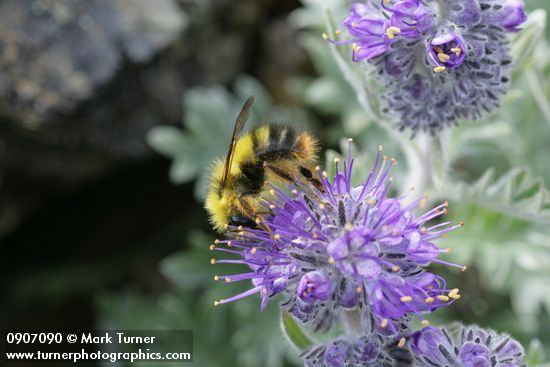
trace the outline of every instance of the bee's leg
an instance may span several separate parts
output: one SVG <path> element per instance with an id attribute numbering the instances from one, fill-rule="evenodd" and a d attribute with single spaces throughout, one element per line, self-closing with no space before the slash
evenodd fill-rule
<path id="1" fill-rule="evenodd" d="M 297 179 L 291 175 L 287 172 L 281 169 L 276 166 L 264 161 L 263 164 L 264 168 L 268 168 L 269 169 L 274 173 L 285 180 L 293 183 L 297 183 Z"/>
<path id="2" fill-rule="evenodd" d="M 313 185 L 309 186 L 303 184 L 305 180 L 300 180 L 276 166 L 272 165 L 268 162 L 264 162 L 263 164 L 265 168 L 270 169 L 274 173 L 280 177 L 292 183 L 298 187 L 302 191 L 307 194 L 320 200 L 322 200 L 319 195 L 320 194 L 313 191 L 312 186 L 320 191 L 320 192 L 324 192 L 324 188 L 322 187 L 322 183 L 315 179 L 314 179 L 322 189 L 319 190 L 318 186 L 309 180 L 307 182 Z M 313 178 L 311 174 L 312 180 Z"/>
<path id="3" fill-rule="evenodd" d="M 324 192 L 324 188 L 322 183 L 318 179 L 314 177 L 312 171 L 309 169 L 301 165 L 300 170 L 301 174 L 305 177 L 308 182 L 309 182 L 316 188 L 321 192 Z"/>
<path id="4" fill-rule="evenodd" d="M 264 214 L 265 213 L 255 212 L 254 210 L 247 200 L 241 196 L 239 196 L 238 199 L 241 206 L 244 211 L 245 214 L 251 218 L 254 218 L 254 221 L 257 226 L 262 229 L 269 233 L 272 233 L 272 231 L 262 219 L 260 215 Z"/>

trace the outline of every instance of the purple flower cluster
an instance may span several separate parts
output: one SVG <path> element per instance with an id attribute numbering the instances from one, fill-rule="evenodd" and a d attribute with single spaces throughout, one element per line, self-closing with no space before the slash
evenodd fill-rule
<path id="1" fill-rule="evenodd" d="M 456 124 L 458 119 L 475 119 L 495 108 L 506 91 L 512 62 L 508 49 L 507 33 L 518 31 L 520 26 L 526 19 L 523 2 L 519 0 L 368 0 L 364 3 L 354 3 L 344 25 L 351 36 L 350 40 L 330 41 L 337 44 L 352 44 L 352 59 L 357 62 L 366 60 L 373 64 L 384 85 L 386 106 L 386 111 L 394 115 L 400 129 L 411 128 L 414 134 L 420 130 L 435 133 L 448 125 Z"/>
<path id="2" fill-rule="evenodd" d="M 312 324 L 317 330 L 327 330 L 341 310 L 360 309 L 365 313 L 362 322 L 372 317 L 380 333 L 394 336 L 402 334 L 403 320 L 410 315 L 421 315 L 452 303 L 460 297 L 458 290 L 448 288 L 444 279 L 425 270 L 429 264 L 435 262 L 465 268 L 439 259 L 440 254 L 447 252 L 433 243 L 438 237 L 462 225 L 443 221 L 433 225 L 427 223 L 447 213 L 446 202 L 419 216 L 414 215 L 415 209 L 425 207 L 425 196 L 405 206 L 402 201 L 388 196 L 392 181 L 390 170 L 397 162 L 384 156 L 378 151 L 372 171 L 361 185 L 353 186 L 351 181 L 353 165 L 351 142 L 347 162 L 336 161 L 336 175 L 330 180 L 326 172 L 318 171 L 323 190 L 306 187 L 288 193 L 274 187 L 270 200 L 264 204 L 272 214 L 258 219 L 258 228 L 229 228 L 234 231 L 234 238 L 217 241 L 210 249 L 238 256 L 231 260 L 213 260 L 214 263 L 235 263 L 248 265 L 249 271 L 240 274 L 216 276 L 217 280 L 228 282 L 252 280 L 253 287 L 244 293 L 215 302 L 220 305 L 260 292 L 263 308 L 270 297 L 280 293 L 287 295 L 283 306 L 301 321 Z"/>
<path id="3" fill-rule="evenodd" d="M 406 338 L 402 337 L 397 341 L 393 336 L 385 334 L 376 323 L 372 313 L 367 313 L 360 324 L 360 329 L 351 335 L 347 335 L 339 337 L 327 343 L 319 345 L 315 345 L 311 347 L 303 353 L 305 367 L 366 366 L 378 367 L 397 366 L 410 366 L 414 362 L 409 348 L 405 347 Z"/>
<path id="4" fill-rule="evenodd" d="M 510 367 L 523 366 L 522 361 L 524 352 L 522 346 L 516 341 L 506 334 L 499 334 L 489 329 L 483 329 L 476 326 L 457 326 L 452 330 L 429 327 L 416 332 L 411 339 L 411 349 L 419 365 L 424 366 L 489 367 Z"/>
<path id="5" fill-rule="evenodd" d="M 304 359 L 306 367 L 330 367 L 353 366 L 386 366 L 391 365 L 396 360 L 388 351 L 388 349 L 380 342 L 382 341 L 363 336 L 353 340 L 342 338 L 334 340 L 325 345 L 317 346 L 306 352 Z"/>

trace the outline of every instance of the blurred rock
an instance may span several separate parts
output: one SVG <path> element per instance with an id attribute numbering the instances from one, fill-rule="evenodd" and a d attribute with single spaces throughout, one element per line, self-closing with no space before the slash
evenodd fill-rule
<path id="1" fill-rule="evenodd" d="M 185 16 L 173 0 L 97 0 L 93 1 L 79 0 L 7 0 L 0 4 L 0 110 L 3 115 L 21 123 L 27 128 L 37 129 L 48 123 L 55 123 L 56 114 L 67 114 L 74 110 L 78 103 L 89 98 L 96 88 L 109 81 L 126 60 L 137 64 L 147 62 L 159 51 L 172 42 L 181 32 L 186 22 Z"/>

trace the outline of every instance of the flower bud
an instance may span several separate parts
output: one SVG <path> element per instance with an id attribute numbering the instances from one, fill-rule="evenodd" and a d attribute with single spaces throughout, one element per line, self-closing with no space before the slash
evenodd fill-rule
<path id="1" fill-rule="evenodd" d="M 303 301 L 311 304 L 320 301 L 328 300 L 332 295 L 334 287 L 330 278 L 324 273 L 320 271 L 311 271 L 302 276 L 298 285 L 297 292 L 299 298 Z"/>

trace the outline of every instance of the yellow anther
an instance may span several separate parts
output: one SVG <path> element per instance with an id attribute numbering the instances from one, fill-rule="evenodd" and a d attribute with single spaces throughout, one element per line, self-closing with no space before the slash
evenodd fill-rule
<path id="1" fill-rule="evenodd" d="M 315 166 L 315 169 L 316 171 L 320 171 L 321 170 L 320 166 L 316 165 L 318 166 Z"/>
<path id="2" fill-rule="evenodd" d="M 322 174 L 323 177 L 327 178 L 328 177 L 328 173 L 325 171 L 323 171 Z"/>
<path id="3" fill-rule="evenodd" d="M 430 324 L 431 323 L 427 320 L 423 320 L 422 319 L 421 324 L 423 327 L 428 327 Z"/>
<path id="4" fill-rule="evenodd" d="M 460 296 L 462 295 L 458 294 L 450 298 L 453 298 L 454 300 L 458 300 L 462 297 Z"/>
<path id="5" fill-rule="evenodd" d="M 443 250 L 445 253 L 451 253 L 452 251 L 452 249 L 451 248 L 447 248 Z"/>
<path id="6" fill-rule="evenodd" d="M 463 266 L 461 270 L 463 272 L 464 272 L 468 269 L 467 266 Z"/>
<path id="7" fill-rule="evenodd" d="M 436 66 L 438 67 L 434 67 L 433 70 L 436 73 L 440 73 L 445 71 L 446 69 L 446 67 L 444 66 Z"/>
<path id="8" fill-rule="evenodd" d="M 212 265 L 216 264 L 216 259 L 212 258 L 210 261 L 210 262 Z"/>
<path id="9" fill-rule="evenodd" d="M 210 250 L 213 251 L 215 249 L 215 245 L 211 244 L 213 245 L 210 245 Z"/>
<path id="10" fill-rule="evenodd" d="M 404 347 L 406 342 L 406 338 L 404 337 L 402 337 L 399 341 L 397 345 L 400 348 Z"/>
<path id="11" fill-rule="evenodd" d="M 393 39 L 395 36 L 395 34 L 397 34 L 401 33 L 401 30 L 397 27 L 393 26 L 386 28 L 386 35 L 389 39 Z"/>
<path id="12" fill-rule="evenodd" d="M 446 201 L 443 203 L 444 207 L 448 208 L 449 204 L 449 203 L 450 202 Z"/>
<path id="13" fill-rule="evenodd" d="M 378 147 L 378 151 L 382 151 L 383 149 L 382 145 L 379 145 Z"/>
<path id="14" fill-rule="evenodd" d="M 395 158 L 391 158 L 391 161 L 393 165 L 397 165 L 398 163 L 398 162 Z"/>
<path id="15" fill-rule="evenodd" d="M 425 197 L 421 199 L 419 203 L 419 207 L 422 208 L 424 208 L 426 206 L 427 200 Z"/>
<path id="16" fill-rule="evenodd" d="M 215 281 L 218 281 L 219 280 L 219 276 L 217 275 L 215 275 L 214 278 Z"/>
<path id="17" fill-rule="evenodd" d="M 280 240 L 281 236 L 280 234 L 276 234 L 272 237 L 276 240 Z"/>
<path id="18" fill-rule="evenodd" d="M 462 221 L 460 222 L 459 223 L 460 226 L 464 226 L 466 224 Z"/>
<path id="19" fill-rule="evenodd" d="M 427 231 L 427 228 L 424 226 L 420 228 L 420 230 L 424 235 Z"/>
<path id="20" fill-rule="evenodd" d="M 336 157 L 335 159 L 334 157 L 334 163 L 339 163 L 340 161 L 340 159 Z"/>
<path id="21" fill-rule="evenodd" d="M 291 192 L 293 195 L 297 195 L 298 193 L 299 192 L 295 189 L 291 190 Z"/>
<path id="22" fill-rule="evenodd" d="M 237 228 L 238 231 L 242 231 L 243 229 L 242 225 L 239 225 Z"/>
<path id="23" fill-rule="evenodd" d="M 214 306 L 218 306 L 221 301 L 214 301 Z"/>
<path id="24" fill-rule="evenodd" d="M 399 233 L 398 232 L 397 228 L 393 227 L 392 230 L 392 235 L 395 236 Z"/>
<path id="25" fill-rule="evenodd" d="M 229 283 L 233 281 L 232 280 L 230 277 L 226 277 L 225 280 L 225 282 Z"/>
<path id="26" fill-rule="evenodd" d="M 231 247 L 232 246 L 232 242 L 230 241 L 229 240 L 226 244 L 226 246 Z"/>
<path id="27" fill-rule="evenodd" d="M 444 53 L 438 53 L 438 59 L 442 62 L 448 62 L 450 60 L 450 56 Z"/>
<path id="28" fill-rule="evenodd" d="M 353 229 L 353 225 L 350 223 L 346 223 L 344 227 L 345 230 L 347 231 L 351 231 Z"/>
<path id="29" fill-rule="evenodd" d="M 353 141 L 353 139 L 351 138 L 349 138 L 347 139 L 348 143 L 352 143 Z"/>
<path id="30" fill-rule="evenodd" d="M 356 28 L 357 27 L 357 23 L 353 22 L 352 22 L 351 26 L 353 27 L 351 28 Z"/>
<path id="31" fill-rule="evenodd" d="M 442 295 L 438 295 L 436 296 L 438 300 L 445 302 L 449 301 L 450 300 L 448 296 Z"/>
<path id="32" fill-rule="evenodd" d="M 432 303 L 434 302 L 434 298 L 432 297 L 427 297 L 425 300 L 426 303 Z"/>
<path id="33" fill-rule="evenodd" d="M 357 287 L 356 290 L 357 293 L 362 293 L 363 290 L 362 287 Z"/>
<path id="34" fill-rule="evenodd" d="M 260 224 L 261 222 L 261 218 L 260 217 L 256 217 L 255 222 L 256 224 Z"/>
<path id="35" fill-rule="evenodd" d="M 460 55 L 462 51 L 460 47 L 456 47 L 449 49 L 457 55 L 455 56 L 460 56 Z"/>
<path id="36" fill-rule="evenodd" d="M 336 29 L 334 32 L 336 36 L 337 35 L 341 34 L 341 30 L 340 29 Z"/>
<path id="37" fill-rule="evenodd" d="M 400 298 L 401 302 L 407 303 L 405 302 L 410 302 L 412 301 L 412 297 L 410 296 L 403 296 Z"/>
<path id="38" fill-rule="evenodd" d="M 214 242 L 214 244 L 218 244 L 219 243 L 219 239 L 216 239 Z"/>
<path id="39" fill-rule="evenodd" d="M 267 294 L 268 293 L 267 288 L 263 287 L 265 288 L 262 288 L 262 292 L 263 294 Z"/>
<path id="40" fill-rule="evenodd" d="M 400 267 L 398 266 L 394 266 L 391 268 L 392 272 L 398 272 L 400 269 Z"/>
<path id="41" fill-rule="evenodd" d="M 448 294 L 448 296 L 452 298 L 459 293 L 459 289 L 457 288 L 455 288 L 451 290 Z"/>
<path id="42" fill-rule="evenodd" d="M 269 207 L 272 211 L 274 209 L 277 207 L 273 204 L 270 204 Z"/>
<path id="43" fill-rule="evenodd" d="M 385 318 L 381 321 L 380 326 L 382 328 L 383 328 L 387 327 L 388 323 L 389 322 L 387 318 Z"/>
<path id="44" fill-rule="evenodd" d="M 257 252 L 257 248 L 255 247 L 253 247 L 250 251 L 251 254 L 255 254 Z"/>
<path id="45" fill-rule="evenodd" d="M 239 233 L 238 231 L 238 236 L 244 236 L 244 231 L 240 231 Z"/>
<path id="46" fill-rule="evenodd" d="M 328 34 L 324 32 L 323 34 L 322 32 L 322 37 L 324 40 L 328 40 L 329 38 Z"/>
<path id="47" fill-rule="evenodd" d="M 328 258 L 328 261 L 330 264 L 334 264 L 335 263 L 335 259 L 331 256 Z"/>

